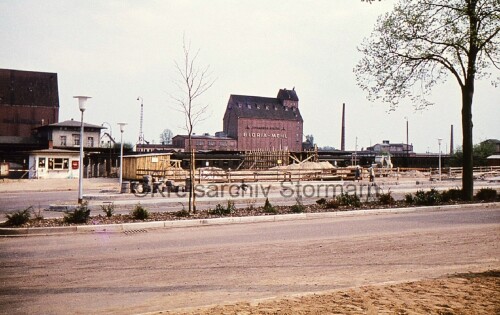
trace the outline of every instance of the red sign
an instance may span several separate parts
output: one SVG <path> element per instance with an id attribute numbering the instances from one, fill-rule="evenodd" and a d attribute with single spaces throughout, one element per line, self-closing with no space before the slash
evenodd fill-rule
<path id="1" fill-rule="evenodd" d="M 79 161 L 75 160 L 73 160 L 72 163 L 72 169 L 75 170 L 79 168 Z"/>

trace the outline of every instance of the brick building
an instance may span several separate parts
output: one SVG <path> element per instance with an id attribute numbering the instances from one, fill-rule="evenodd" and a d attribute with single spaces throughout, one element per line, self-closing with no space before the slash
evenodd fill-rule
<path id="1" fill-rule="evenodd" d="M 276 98 L 238 95 L 230 95 L 223 121 L 223 131 L 230 138 L 237 140 L 237 150 L 241 151 L 254 150 L 277 150 L 302 151 L 303 125 L 303 120 L 298 107 L 299 100 L 295 90 L 280 89 Z"/>
<path id="2" fill-rule="evenodd" d="M 50 124 L 58 122 L 59 106 L 57 73 L 52 73 L 36 72 L 5 69 L 0 69 L 0 137 L 30 137 L 32 129 L 43 124 Z"/>
<path id="3" fill-rule="evenodd" d="M 235 139 L 221 135 L 213 136 L 206 134 L 202 135 L 192 135 L 192 145 L 195 150 L 228 151 L 235 151 L 237 148 L 237 142 Z M 189 142 L 188 135 L 177 135 L 172 138 L 173 147 L 178 148 L 184 149 L 185 151 L 189 151 Z"/>

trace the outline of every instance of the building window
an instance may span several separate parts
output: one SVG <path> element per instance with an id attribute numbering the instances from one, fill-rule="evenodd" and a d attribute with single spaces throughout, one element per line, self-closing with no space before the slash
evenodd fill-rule
<path id="1" fill-rule="evenodd" d="M 39 157 L 38 160 L 38 168 L 45 168 L 46 166 L 46 158 L 44 157 Z"/>
<path id="2" fill-rule="evenodd" d="M 88 137 L 87 142 L 87 147 L 94 147 L 94 138 L 92 137 Z"/>
<path id="3" fill-rule="evenodd" d="M 227 142 L 225 141 L 220 141 L 220 146 L 227 146 Z"/>
<path id="4" fill-rule="evenodd" d="M 60 136 L 60 146 L 67 146 L 67 136 Z"/>
<path id="5" fill-rule="evenodd" d="M 211 146 L 215 146 L 216 144 L 216 142 L 214 141 L 208 141 L 208 145 Z"/>
<path id="6" fill-rule="evenodd" d="M 202 140 L 198 140 L 197 142 L 196 140 L 196 145 L 198 146 L 202 146 L 206 143 Z"/>
<path id="7" fill-rule="evenodd" d="M 73 145 L 75 146 L 79 146 L 80 144 L 80 135 L 76 134 L 74 134 L 72 135 L 73 139 Z"/>
<path id="8" fill-rule="evenodd" d="M 59 170 L 65 170 L 69 169 L 69 159 L 67 158 L 49 158 L 48 161 L 48 169 Z"/>

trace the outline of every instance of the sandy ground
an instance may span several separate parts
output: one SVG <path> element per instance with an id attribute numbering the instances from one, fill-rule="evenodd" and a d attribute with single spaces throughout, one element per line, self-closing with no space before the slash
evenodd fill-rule
<path id="1" fill-rule="evenodd" d="M 2 179 L 0 182 L 0 193 L 5 192 L 34 191 L 77 191 L 79 182 L 78 179 Z M 83 186 L 87 192 L 88 190 L 97 191 L 101 191 L 101 190 L 118 192 L 119 188 L 119 181 L 115 178 L 92 178 L 83 180 Z"/>
<path id="2" fill-rule="evenodd" d="M 458 274 L 453 276 L 403 283 L 360 287 L 347 290 L 341 290 L 320 294 L 314 294 L 291 297 L 274 300 L 268 300 L 252 303 L 244 302 L 233 304 L 194 309 L 187 309 L 182 311 L 151 313 L 152 314 L 197 314 L 201 315 L 224 314 L 347 314 L 471 314 L 500 314 L 500 270 L 481 273 Z"/>

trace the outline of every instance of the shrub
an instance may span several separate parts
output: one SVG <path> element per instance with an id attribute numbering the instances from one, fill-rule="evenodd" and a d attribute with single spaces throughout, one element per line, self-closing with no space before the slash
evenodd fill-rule
<path id="1" fill-rule="evenodd" d="M 296 199 L 296 204 L 292 206 L 291 207 L 290 209 L 292 213 L 300 213 L 304 212 L 305 208 L 305 207 L 302 202 L 300 198 L 298 196 Z"/>
<path id="2" fill-rule="evenodd" d="M 77 224 L 80 223 L 86 223 L 90 215 L 90 210 L 88 207 L 88 203 L 87 201 L 83 201 L 73 212 L 66 212 L 64 216 L 64 222 Z"/>
<path id="3" fill-rule="evenodd" d="M 234 201 L 229 200 L 227 201 L 227 205 L 228 206 L 224 207 L 220 204 L 217 204 L 214 210 L 209 210 L 209 214 L 216 215 L 228 215 L 235 212 L 236 208 L 235 209 Z"/>
<path id="4" fill-rule="evenodd" d="M 22 225 L 26 223 L 30 220 L 31 216 L 31 214 L 32 206 L 29 207 L 23 210 L 19 210 L 11 214 L 7 214 L 6 216 L 7 218 L 6 225 L 13 226 L 18 226 Z"/>
<path id="5" fill-rule="evenodd" d="M 405 203 L 410 205 L 414 203 L 414 199 L 412 194 L 411 193 L 407 193 L 406 195 L 405 193 Z"/>
<path id="6" fill-rule="evenodd" d="M 33 210 L 34 220 L 38 220 L 39 221 L 44 219 L 40 205 L 39 206 L 37 211 Z"/>
<path id="7" fill-rule="evenodd" d="M 391 192 L 390 191 L 386 193 L 380 193 L 378 196 L 378 202 L 383 205 L 391 205 L 395 203 L 395 199 L 391 196 Z"/>
<path id="8" fill-rule="evenodd" d="M 324 206 L 326 207 L 324 208 L 331 209 L 337 209 L 340 205 L 338 201 L 336 200 L 338 199 L 331 199 L 327 201 L 326 201 Z"/>
<path id="9" fill-rule="evenodd" d="M 139 204 L 137 204 L 131 214 L 131 216 L 135 219 L 140 220 L 144 220 L 148 218 L 149 217 L 149 213 L 148 210 L 143 207 Z"/>
<path id="10" fill-rule="evenodd" d="M 319 205 L 324 205 L 328 202 L 327 201 L 325 198 L 321 198 L 315 202 Z"/>
<path id="11" fill-rule="evenodd" d="M 174 213 L 175 216 L 178 217 L 189 217 L 190 215 L 188 211 L 184 209 L 183 209 L 181 210 L 180 210 Z"/>
<path id="12" fill-rule="evenodd" d="M 413 201 L 416 205 L 427 205 L 429 206 L 438 204 L 441 200 L 441 195 L 438 191 L 433 188 L 429 191 L 425 192 L 422 190 L 418 190 L 415 194 Z"/>
<path id="13" fill-rule="evenodd" d="M 495 201 L 497 198 L 497 192 L 495 189 L 489 188 L 481 188 L 477 193 L 475 197 L 477 200 L 484 201 Z"/>
<path id="14" fill-rule="evenodd" d="M 361 202 L 359 198 L 356 194 L 352 195 L 350 195 L 347 193 L 343 193 L 336 197 L 336 199 L 340 205 L 357 207 L 361 206 Z"/>
<path id="15" fill-rule="evenodd" d="M 450 190 L 443 191 L 441 194 L 441 201 L 443 202 L 458 201 L 463 200 L 463 191 L 460 189 L 448 189 Z"/>
<path id="16" fill-rule="evenodd" d="M 273 206 L 271 204 L 268 199 L 267 197 L 265 203 L 263 210 L 265 213 L 275 214 L 277 213 L 277 209 Z"/>
<path id="17" fill-rule="evenodd" d="M 105 213 L 106 217 L 111 218 L 114 213 L 115 207 L 113 203 L 109 203 L 101 206 L 102 211 Z"/>

